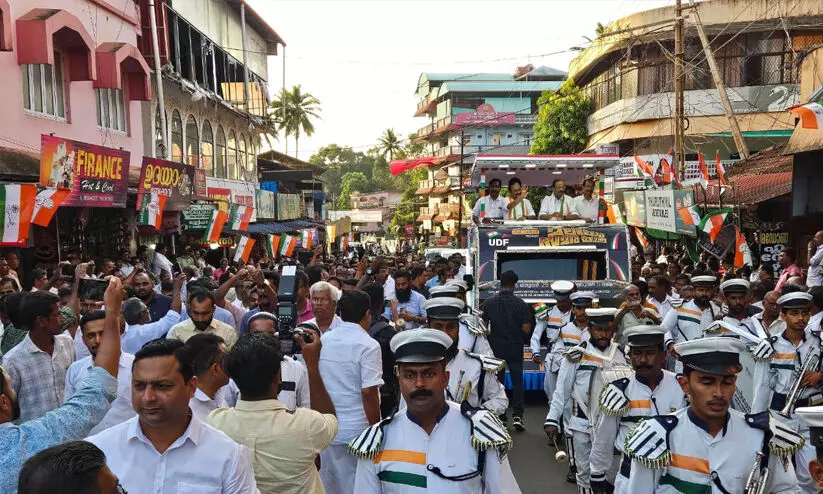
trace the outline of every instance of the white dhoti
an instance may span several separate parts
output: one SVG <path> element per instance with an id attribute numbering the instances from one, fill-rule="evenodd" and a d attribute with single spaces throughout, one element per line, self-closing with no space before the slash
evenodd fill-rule
<path id="1" fill-rule="evenodd" d="M 348 452 L 348 446 L 345 444 L 332 444 L 320 453 L 321 467 L 319 472 L 321 482 L 325 490 L 326 494 L 353 494 L 357 464 L 357 457 Z"/>

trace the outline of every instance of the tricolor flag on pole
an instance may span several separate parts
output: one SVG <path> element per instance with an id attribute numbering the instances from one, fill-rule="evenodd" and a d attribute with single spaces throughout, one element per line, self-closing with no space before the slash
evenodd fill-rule
<path id="1" fill-rule="evenodd" d="M 823 130 L 823 104 L 822 106 L 823 100 L 820 101 L 788 109 L 799 116 L 801 120 L 801 124 L 804 129 L 810 129 Z"/>
<path id="2" fill-rule="evenodd" d="M 71 193 L 71 189 L 61 188 L 45 188 L 38 192 L 36 198 L 33 212 L 32 223 L 40 226 L 47 227 L 59 207 Z"/>
<path id="3" fill-rule="evenodd" d="M 266 242 L 264 246 L 267 254 L 271 259 L 275 259 L 279 253 L 280 235 L 266 235 Z"/>
<path id="4" fill-rule="evenodd" d="M 138 216 L 138 225 L 151 226 L 159 230 L 162 223 L 162 215 L 168 196 L 164 194 L 160 194 L 157 190 L 153 190 L 149 193 L 144 193 L 142 196 L 143 203 Z"/>
<path id="5" fill-rule="evenodd" d="M 693 226 L 698 225 L 701 221 L 698 205 L 696 204 L 689 207 L 678 208 L 678 213 L 686 226 Z"/>
<path id="6" fill-rule="evenodd" d="M 647 238 L 643 232 L 639 228 L 635 226 L 634 229 L 636 235 L 642 247 L 645 248 L 649 246 L 650 244 L 649 240 Z"/>
<path id="7" fill-rule="evenodd" d="M 481 169 L 480 176 L 479 190 L 481 200 L 485 196 L 486 190 L 486 171 Z M 479 220 L 480 218 L 481 222 L 486 216 L 485 205 L 485 201 L 481 201 L 480 212 Z"/>
<path id="8" fill-rule="evenodd" d="M 717 210 L 709 212 L 702 219 L 698 227 L 698 229 L 708 234 L 712 243 L 713 243 L 721 230 L 726 217 L 733 209 L 728 209 Z"/>
<path id="9" fill-rule="evenodd" d="M 702 153 L 698 153 L 698 167 L 700 176 L 698 180 L 702 186 L 705 192 L 709 183 L 709 175 L 707 165 L 704 160 Z"/>
<path id="10" fill-rule="evenodd" d="M 296 246 L 297 238 L 287 234 L 283 234 L 280 241 L 280 247 L 279 252 L 281 256 L 291 257 L 294 252 Z"/>
<path id="11" fill-rule="evenodd" d="M 726 177 L 726 174 L 719 155 L 719 152 L 717 152 L 716 157 L 716 164 L 717 176 L 721 186 L 729 186 L 729 183 Z"/>
<path id="12" fill-rule="evenodd" d="M 5 184 L 0 187 L 0 211 L 3 217 L 0 223 L 2 230 L 2 242 L 9 243 L 19 243 L 28 238 L 31 221 L 35 205 L 37 193 L 37 186 L 33 184 Z"/>
<path id="13" fill-rule="evenodd" d="M 310 250 L 312 246 L 312 242 L 313 238 L 312 232 L 309 230 L 303 230 L 301 233 L 301 244 L 304 249 Z"/>
<path id="14" fill-rule="evenodd" d="M 237 247 L 234 258 L 234 261 L 237 262 L 242 259 L 244 263 L 248 261 L 250 255 L 253 247 L 255 243 L 255 240 L 247 236 L 240 235 Z"/>
<path id="15" fill-rule="evenodd" d="M 251 219 L 253 211 L 253 207 L 237 204 L 231 204 L 229 215 L 230 221 L 229 220 L 231 230 L 247 232 L 249 223 Z"/>
<path id="16" fill-rule="evenodd" d="M 736 229 L 736 235 L 734 267 L 739 269 L 745 265 L 752 265 L 752 259 L 751 252 L 748 247 L 745 237 L 739 229 Z"/>
<path id="17" fill-rule="evenodd" d="M 213 213 L 209 228 L 207 229 L 203 238 L 204 242 L 216 242 L 218 241 L 223 228 L 228 219 L 227 213 L 223 212 L 216 208 Z"/>
<path id="18" fill-rule="evenodd" d="M 651 164 L 650 164 L 638 156 L 634 154 L 634 161 L 638 168 L 641 173 L 641 177 L 654 181 L 654 170 Z"/>

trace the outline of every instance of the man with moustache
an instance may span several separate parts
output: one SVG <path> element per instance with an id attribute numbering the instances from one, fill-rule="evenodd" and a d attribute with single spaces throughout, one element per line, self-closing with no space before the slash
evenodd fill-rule
<path id="1" fill-rule="evenodd" d="M 540 220 L 563 220 L 572 218 L 572 209 L 574 205 L 574 200 L 565 193 L 565 182 L 561 179 L 555 179 L 552 184 L 552 194 L 548 195 L 542 200 L 538 216 Z"/>
<path id="2" fill-rule="evenodd" d="M 628 494 L 628 480 L 631 474 L 631 459 L 625 455 L 625 440 L 627 435 L 642 418 L 673 412 L 687 406 L 686 396 L 682 390 L 675 374 L 663 369 L 667 354 L 663 346 L 666 330 L 659 325 L 637 325 L 626 330 L 625 336 L 628 342 L 628 356 L 634 370 L 633 376 L 611 382 L 601 393 L 599 399 L 600 419 L 593 427 L 590 461 L 591 483 L 594 494 L 604 494 L 612 491 L 616 494 Z M 612 470 L 619 465 L 615 458 L 615 450 L 621 453 L 618 473 Z"/>
<path id="3" fill-rule="evenodd" d="M 489 193 L 479 198 L 476 202 L 472 211 L 472 219 L 475 224 L 486 223 L 493 219 L 501 220 L 508 217 L 509 213 L 508 204 L 508 200 L 500 195 L 502 184 L 501 179 L 493 178 L 489 183 Z"/>
<path id="4" fill-rule="evenodd" d="M 786 328 L 786 322 L 780 316 L 781 310 L 777 302 L 781 295 L 776 291 L 768 291 L 763 298 L 763 311 L 750 317 L 759 322 L 769 336 L 773 336 L 781 334 Z"/>
<path id="5" fill-rule="evenodd" d="M 432 329 L 414 329 L 398 333 L 390 342 L 396 361 L 400 389 L 408 408 L 370 427 L 349 443 L 349 451 L 359 458 L 353 491 L 359 494 L 376 494 L 387 492 L 402 494 L 423 492 L 465 494 L 487 493 L 496 494 L 520 492 L 506 456 L 513 443 L 505 427 L 493 412 L 447 401 L 446 394 L 450 377 L 446 367 L 446 353 L 454 344 L 445 332 Z"/>
<path id="6" fill-rule="evenodd" d="M 750 300 L 749 291 L 750 284 L 747 280 L 734 278 L 727 280 L 720 284 L 720 289 L 725 298 L 727 311 L 723 318 L 723 321 L 746 329 L 754 335 L 760 334 L 759 329 L 766 335 L 764 328 L 757 328 L 759 321 L 752 320 L 752 316 L 762 311 L 748 304 Z"/>
<path id="7" fill-rule="evenodd" d="M 384 310 L 384 317 L 396 322 L 398 318 L 405 320 L 405 329 L 411 329 L 419 327 L 426 322 L 426 312 L 424 306 L 426 300 L 424 296 L 418 292 L 413 290 L 410 284 L 411 277 L 408 271 L 402 270 L 396 272 L 394 276 L 395 284 L 395 299 L 391 301 L 391 305 Z"/>
<path id="8" fill-rule="evenodd" d="M 771 428 L 768 413 L 745 415 L 729 407 L 735 390 L 736 376 L 742 369 L 739 355 L 747 349 L 739 339 L 726 337 L 707 337 L 677 344 L 675 348 L 685 371 L 676 378 L 689 398 L 689 406 L 672 414 L 656 416 L 642 421 L 625 439 L 625 452 L 632 460 L 627 492 L 634 494 L 672 494 L 686 492 L 744 492 L 751 469 L 770 468 L 764 492 L 775 493 L 800 493 L 793 468 L 784 469 L 784 462 L 803 444 L 800 436 L 783 428 Z M 762 461 L 757 452 L 764 453 Z M 775 455 L 776 448 L 782 449 Z"/>
<path id="9" fill-rule="evenodd" d="M 152 280 L 148 273 L 144 272 L 139 272 L 132 277 L 132 287 L 136 296 L 149 308 L 150 322 L 156 322 L 163 318 L 171 308 L 172 302 L 172 297 L 155 292 Z"/>
<path id="10" fill-rule="evenodd" d="M 666 344 L 667 350 L 672 351 L 675 344 L 693 340 L 701 337 L 704 330 L 714 321 L 722 316 L 720 308 L 712 301 L 714 297 L 717 277 L 711 274 L 697 272 L 692 278 L 692 283 L 695 288 L 695 296 L 692 301 L 684 302 L 680 307 L 676 307 L 667 314 L 662 323 L 669 333 Z M 676 370 L 682 369 L 682 365 L 679 361 L 676 366 Z"/>
<path id="11" fill-rule="evenodd" d="M 619 346 L 612 341 L 615 327 L 614 318 L 617 311 L 613 308 L 593 309 L 585 309 L 589 322 L 589 330 L 590 338 L 565 352 L 558 377 L 557 387 L 552 397 L 549 411 L 543 428 L 552 443 L 558 435 L 562 417 L 568 402 L 572 403 L 572 416 L 568 422 L 567 430 L 572 433 L 571 452 L 575 459 L 576 479 L 579 494 L 590 492 L 590 458 L 592 441 L 589 420 L 590 413 L 587 408 L 589 401 L 589 384 L 594 370 L 612 365 L 627 364 L 625 357 Z"/>

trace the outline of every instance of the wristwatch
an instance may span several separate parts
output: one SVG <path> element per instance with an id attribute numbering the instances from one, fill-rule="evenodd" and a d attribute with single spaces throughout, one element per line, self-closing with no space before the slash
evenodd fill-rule
<path id="1" fill-rule="evenodd" d="M 370 276 L 374 276 L 375 273 L 373 269 L 372 268 L 368 268 L 366 271 L 366 275 Z"/>

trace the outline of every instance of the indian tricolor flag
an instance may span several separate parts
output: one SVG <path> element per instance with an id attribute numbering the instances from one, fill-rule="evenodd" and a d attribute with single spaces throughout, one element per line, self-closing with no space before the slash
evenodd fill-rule
<path id="1" fill-rule="evenodd" d="M 247 231 L 249 223 L 251 219 L 253 211 L 253 207 L 237 204 L 231 204 L 229 216 L 230 220 L 230 229 L 236 231 Z"/>
<path id="2" fill-rule="evenodd" d="M 40 226 L 47 227 L 59 207 L 71 193 L 71 189 L 61 188 L 52 188 L 44 188 L 38 192 L 35 201 L 32 219 L 32 223 Z"/>
<path id="3" fill-rule="evenodd" d="M 700 176 L 698 180 L 702 186 L 705 192 L 709 183 L 709 175 L 707 165 L 703 157 L 702 153 L 698 153 L 698 168 Z"/>
<path id="4" fill-rule="evenodd" d="M 348 243 L 348 236 L 344 235 L 340 237 L 339 242 L 339 249 L 342 253 L 343 252 L 347 249 Z"/>
<path id="5" fill-rule="evenodd" d="M 624 224 L 622 213 L 618 204 L 614 203 L 607 203 L 607 217 L 610 224 Z"/>
<path id="6" fill-rule="evenodd" d="M 752 259 L 751 252 L 748 247 L 745 237 L 740 230 L 736 228 L 735 256 L 734 263 L 734 268 L 740 268 L 746 265 L 752 265 Z"/>
<path id="7" fill-rule="evenodd" d="M 687 207 L 678 208 L 678 213 L 681 218 L 686 226 L 694 226 L 700 223 L 701 219 L 698 206 L 697 204 Z"/>
<path id="8" fill-rule="evenodd" d="M 823 104 L 822 106 L 823 100 L 816 102 L 788 109 L 799 116 L 801 120 L 801 124 L 804 129 L 810 129 L 823 130 Z"/>
<path id="9" fill-rule="evenodd" d="M 651 164 L 634 154 L 634 160 L 640 172 L 642 177 L 652 180 L 655 172 Z"/>
<path id="10" fill-rule="evenodd" d="M 279 247 L 279 252 L 281 256 L 291 257 L 294 252 L 297 242 L 297 238 L 286 234 L 282 234 Z"/>
<path id="11" fill-rule="evenodd" d="M 253 247 L 255 243 L 255 240 L 247 236 L 243 236 L 241 235 L 238 242 L 236 252 L 235 251 L 234 261 L 238 262 L 242 259 L 243 262 L 247 262 L 251 253 Z"/>
<path id="12" fill-rule="evenodd" d="M 269 258 L 274 259 L 276 258 L 279 252 L 280 236 L 278 235 L 266 235 L 266 241 L 264 247 Z"/>
<path id="13" fill-rule="evenodd" d="M 643 248 L 649 247 L 650 243 L 645 235 L 641 230 L 641 229 L 635 226 L 634 229 L 637 238 Z"/>
<path id="14" fill-rule="evenodd" d="M 301 244 L 304 249 L 310 250 L 312 246 L 313 236 L 312 232 L 309 230 L 303 230 L 301 233 Z"/>
<path id="15" fill-rule="evenodd" d="M 2 214 L 2 243 L 18 243 L 28 238 L 31 221 L 35 205 L 37 193 L 37 186 L 33 184 L 8 184 L 0 186 L 0 202 Z"/>
<path id="16" fill-rule="evenodd" d="M 212 216 L 209 228 L 206 230 L 203 241 L 212 243 L 218 241 L 223 228 L 228 219 L 227 213 L 219 210 L 220 209 L 214 209 Z"/>
<path id="17" fill-rule="evenodd" d="M 149 193 L 144 193 L 142 196 L 143 203 L 138 216 L 138 225 L 151 226 L 158 230 L 162 223 L 162 215 L 168 196 L 164 194 L 160 194 L 157 190 L 153 190 Z"/>
<path id="18" fill-rule="evenodd" d="M 716 167 L 718 179 L 722 187 L 723 186 L 729 186 L 729 183 L 726 177 L 726 173 L 721 161 L 719 154 L 717 151 L 716 156 Z"/>
<path id="19" fill-rule="evenodd" d="M 733 209 L 728 209 L 717 210 L 709 212 L 703 218 L 698 226 L 698 229 L 709 235 L 712 244 L 721 230 L 726 217 Z"/>

